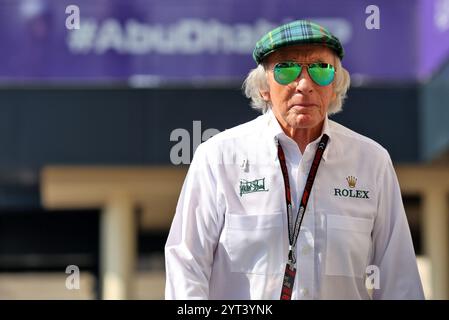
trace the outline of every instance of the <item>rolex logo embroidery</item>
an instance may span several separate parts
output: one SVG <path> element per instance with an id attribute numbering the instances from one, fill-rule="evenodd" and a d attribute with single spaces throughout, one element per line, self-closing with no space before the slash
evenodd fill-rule
<path id="1" fill-rule="evenodd" d="M 369 191 L 356 189 L 357 179 L 356 177 L 352 176 L 347 176 L 346 179 L 348 185 L 348 189 L 344 188 L 342 189 L 338 188 L 334 188 L 334 196 L 342 197 L 366 199 L 369 199 Z"/>
<path id="2" fill-rule="evenodd" d="M 348 183 L 349 188 L 355 188 L 357 180 L 358 179 L 352 176 L 348 176 L 346 179 Z"/>
<path id="3" fill-rule="evenodd" d="M 269 190 L 265 188 L 265 178 L 260 178 L 262 179 L 257 179 L 252 181 L 248 181 L 244 179 L 240 181 L 240 195 L 257 192 L 269 191 Z"/>

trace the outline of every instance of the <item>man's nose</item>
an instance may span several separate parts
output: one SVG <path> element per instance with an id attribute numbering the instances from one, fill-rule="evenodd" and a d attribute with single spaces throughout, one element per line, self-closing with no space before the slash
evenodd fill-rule
<path id="1" fill-rule="evenodd" d="M 301 72 L 296 80 L 296 91 L 303 93 L 308 93 L 312 92 L 314 83 L 313 82 L 309 75 L 306 67 L 303 67 L 301 71 Z"/>

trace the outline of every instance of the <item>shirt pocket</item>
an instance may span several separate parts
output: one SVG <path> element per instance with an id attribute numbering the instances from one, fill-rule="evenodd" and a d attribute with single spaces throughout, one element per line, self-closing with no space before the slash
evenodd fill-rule
<path id="1" fill-rule="evenodd" d="M 230 260 L 232 272 L 250 273 L 259 274 L 278 274 L 282 273 L 283 257 L 283 218 L 282 213 L 276 213 L 272 214 L 257 215 L 241 214 L 227 214 L 225 231 L 226 237 L 225 243 Z"/>
<path id="2" fill-rule="evenodd" d="M 359 218 L 337 215 L 327 215 L 327 238 L 326 261 L 325 274 L 333 276 L 346 276 L 363 278 L 365 275 L 371 244 L 371 235 L 373 224 L 373 219 Z"/>

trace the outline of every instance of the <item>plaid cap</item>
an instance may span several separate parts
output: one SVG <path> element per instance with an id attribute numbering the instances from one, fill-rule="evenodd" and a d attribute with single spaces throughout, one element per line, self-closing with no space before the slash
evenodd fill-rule
<path id="1" fill-rule="evenodd" d="M 341 60 L 344 55 L 344 51 L 340 41 L 325 28 L 315 23 L 304 20 L 298 20 L 280 26 L 272 30 L 266 34 L 257 42 L 253 53 L 253 57 L 257 64 L 258 64 L 267 56 L 278 49 L 284 47 L 301 44 L 321 44 L 328 47 L 334 51 Z"/>

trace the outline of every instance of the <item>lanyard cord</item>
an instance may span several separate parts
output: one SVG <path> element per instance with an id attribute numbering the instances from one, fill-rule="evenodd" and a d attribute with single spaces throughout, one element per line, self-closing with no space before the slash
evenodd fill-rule
<path id="1" fill-rule="evenodd" d="M 284 181 L 285 192 L 287 208 L 288 229 L 289 243 L 290 246 L 289 251 L 289 259 L 292 264 L 295 264 L 296 260 L 295 255 L 295 249 L 298 236 L 308 201 L 319 165 L 327 144 L 329 137 L 324 133 L 318 145 L 307 179 L 306 184 L 304 189 L 295 223 L 294 230 L 292 226 L 293 219 L 292 214 L 292 207 L 291 194 L 288 173 L 284 152 L 280 143 L 277 140 L 278 152 L 278 156 Z"/>

